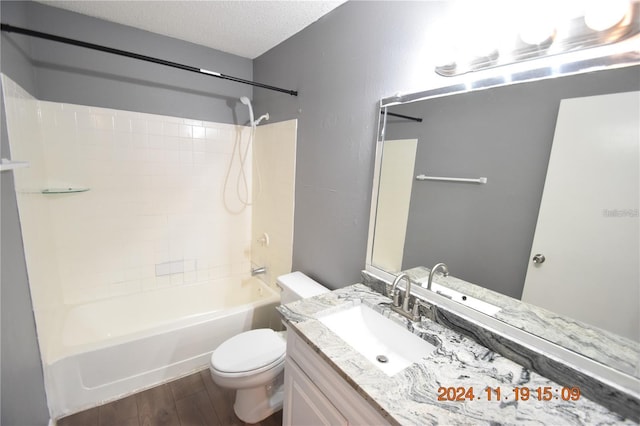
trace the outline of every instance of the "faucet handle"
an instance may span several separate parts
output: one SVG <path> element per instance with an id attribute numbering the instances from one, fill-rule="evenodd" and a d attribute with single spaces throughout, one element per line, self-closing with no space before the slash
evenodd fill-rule
<path id="1" fill-rule="evenodd" d="M 414 318 L 418 318 L 419 316 L 419 308 L 421 304 L 421 301 L 417 298 L 416 297 L 412 310 L 412 315 Z"/>
<path id="2" fill-rule="evenodd" d="M 392 286 L 391 288 L 387 288 L 387 297 L 391 298 L 394 306 L 399 306 L 399 300 L 400 294 L 399 289 L 396 288 L 396 286 Z"/>
<path id="3" fill-rule="evenodd" d="M 398 306 L 400 305 L 399 298 L 400 297 L 400 293 L 399 289 L 395 289 L 394 288 L 393 293 L 391 296 L 393 300 L 393 304 L 394 306 Z"/>

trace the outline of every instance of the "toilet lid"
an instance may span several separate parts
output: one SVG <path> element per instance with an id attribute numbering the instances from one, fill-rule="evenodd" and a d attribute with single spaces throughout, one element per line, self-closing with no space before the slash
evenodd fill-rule
<path id="1" fill-rule="evenodd" d="M 229 339 L 220 345 L 212 354 L 211 361 L 213 368 L 219 371 L 229 373 L 240 373 L 255 370 L 266 366 L 277 361 L 283 357 L 286 348 L 285 341 L 271 329 L 257 329 L 241 333 Z"/>

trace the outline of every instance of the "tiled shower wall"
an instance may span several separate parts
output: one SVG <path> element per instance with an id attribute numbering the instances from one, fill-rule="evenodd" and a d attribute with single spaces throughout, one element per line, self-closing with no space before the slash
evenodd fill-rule
<path id="1" fill-rule="evenodd" d="M 274 237 L 268 253 L 259 253 L 258 263 L 266 263 L 265 256 L 273 257 L 278 273 L 290 272 L 293 222 L 293 187 L 295 152 L 295 121 L 259 127 L 256 138 L 263 132 L 275 141 L 264 148 L 265 159 L 260 161 L 263 188 L 261 201 L 250 207 L 239 203 L 236 191 L 239 163 L 236 142 L 239 137 L 246 144 L 249 134 L 247 127 L 68 104 L 60 104 L 35 100 L 9 79 L 3 76 L 12 159 L 30 161 L 31 167 L 14 171 L 30 281 L 36 310 L 61 304 L 73 304 L 156 289 L 248 275 L 252 244 L 252 209 L 254 223 Z M 82 192 L 44 195 L 41 190 L 90 189 Z M 266 128 L 274 126 L 290 133 L 282 138 Z M 267 213 L 265 219 L 258 219 L 261 204 Z M 250 186 L 253 172 L 247 167 L 247 178 Z M 280 200 L 285 201 L 286 210 L 277 205 Z"/>
<path id="2" fill-rule="evenodd" d="M 254 147 L 253 178 L 253 192 L 254 196 L 252 224 L 252 252 L 251 257 L 254 267 L 266 266 L 267 272 L 262 278 L 271 285 L 275 285 L 277 276 L 290 272 L 292 267 L 292 262 L 296 153 L 297 119 L 257 127 Z"/>

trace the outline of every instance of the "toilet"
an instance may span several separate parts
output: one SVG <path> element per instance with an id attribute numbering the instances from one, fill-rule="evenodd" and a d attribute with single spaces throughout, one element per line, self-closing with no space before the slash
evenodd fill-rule
<path id="1" fill-rule="evenodd" d="M 286 333 L 263 328 L 247 331 L 232 337 L 221 344 L 212 354 L 210 362 L 210 371 L 213 381 L 222 387 L 236 390 L 234 410 L 239 419 L 247 423 L 257 423 L 282 408 L 283 400 L 284 363 L 286 348 Z M 277 283 L 281 290 L 281 305 L 330 291 L 323 286 L 300 272 L 294 272 L 277 277 Z"/>

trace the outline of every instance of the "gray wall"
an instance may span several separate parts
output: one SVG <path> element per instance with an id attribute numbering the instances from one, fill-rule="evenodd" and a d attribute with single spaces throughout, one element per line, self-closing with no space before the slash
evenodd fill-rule
<path id="1" fill-rule="evenodd" d="M 27 91 L 35 96 L 36 90 L 35 70 L 33 68 L 31 61 L 32 49 L 31 40 L 26 37 L 16 38 L 5 33 L 1 33 L 1 60 L 0 65 L 3 73 L 7 74 Z M 0 4 L 0 16 L 2 23 L 12 23 L 16 26 L 26 27 L 28 24 L 28 3 L 24 2 L 16 2 L 2 1 Z"/>
<path id="2" fill-rule="evenodd" d="M 388 139 L 419 139 L 414 174 L 461 177 L 488 177 L 487 185 L 456 184 L 441 182 L 417 182 L 413 183 L 402 269 L 423 265 L 430 266 L 444 260 L 453 275 L 518 299 L 522 293 L 536 224 L 559 107 L 561 99 L 640 90 L 640 66 L 515 85 L 391 107 L 388 111 L 424 119 L 422 124 L 396 118 L 388 120 L 386 135 Z"/>
<path id="3" fill-rule="evenodd" d="M 240 96 L 252 97 L 252 87 L 151 63 L 40 39 L 32 38 L 31 42 L 37 89 L 36 94 L 39 99 L 52 101 L 82 104 L 228 123 L 245 123 L 248 119 L 247 108 L 238 101 Z M 26 4 L 29 29 L 62 36 L 211 70 L 245 79 L 252 80 L 252 60 L 190 43 L 32 2 Z M 12 33 L 11 38 L 16 40 L 26 38 Z"/>
<path id="4" fill-rule="evenodd" d="M 46 425 L 49 419 L 44 388 L 43 376 L 28 283 L 27 275 L 12 172 L 1 172 L 0 177 L 0 319 L 1 352 L 0 365 L 1 424 L 6 426 L 23 425 Z M 28 58 L 31 47 L 29 40 L 10 40 L 2 33 L 0 63 L 2 72 L 10 75 L 29 92 L 35 93 L 35 75 Z M 26 9 L 23 4 L 16 5 L 2 2 L 0 6 L 1 21 L 10 20 L 18 25 L 25 25 L 27 21 Z M 4 103 L 4 98 L 0 94 L 0 127 L 0 158 L 10 158 Z"/>
<path id="5" fill-rule="evenodd" d="M 365 265 L 377 122 L 377 105 L 380 98 L 399 92 L 428 87 L 434 68 L 425 67 L 425 73 L 420 72 L 437 37 L 430 37 L 428 32 L 447 7 L 443 2 L 356 2 L 348 2 L 294 36 L 254 60 L 254 75 L 256 80 L 300 90 L 299 98 L 254 89 L 254 99 L 259 108 L 270 113 L 273 121 L 299 118 L 298 128 L 293 269 L 304 272 L 333 289 L 361 281 L 359 273 Z"/>
<path id="6" fill-rule="evenodd" d="M 12 174 L 8 172 L 2 172 L 0 179 L 0 190 L 2 194 L 0 216 L 0 294 L 1 356 L 0 360 L 1 382 L 1 422 L 2 426 L 47 425 L 49 418 L 43 380 L 43 375 L 30 296 L 26 267 Z M 3 158 L 7 158 L 8 142 L 6 130 L 5 106 L 1 106 L 1 148 Z"/>
<path id="7" fill-rule="evenodd" d="M 245 123 L 248 119 L 247 109 L 237 101 L 240 96 L 252 96 L 252 87 L 157 65 L 14 34 L 2 33 L 1 46 L 2 57 L 0 70 L 36 97 L 44 100 L 73 103 L 229 123 Z M 1 424 L 5 426 L 46 425 L 48 418 L 41 367 L 31 303 L 12 173 L 4 171 L 1 176 L 1 344 Z M 1 1 L 0 16 L 3 23 L 82 40 L 208 69 L 251 80 L 253 61 L 189 43 L 30 2 L 15 2 Z M 2 115 L 2 158 L 9 157 L 4 109 Z"/>

